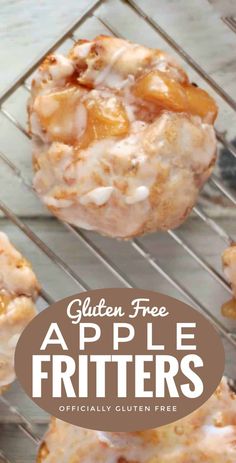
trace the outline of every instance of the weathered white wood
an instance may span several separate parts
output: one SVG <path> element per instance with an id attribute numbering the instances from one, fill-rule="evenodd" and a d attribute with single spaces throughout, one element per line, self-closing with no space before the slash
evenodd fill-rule
<path id="1" fill-rule="evenodd" d="M 235 16 L 236 14 L 236 5 L 234 0 L 209 0 L 209 3 L 212 4 L 212 5 L 221 16 Z"/>
<path id="2" fill-rule="evenodd" d="M 70 0 L 57 2 L 57 0 L 42 0 L 39 2 L 32 0 L 14 0 L 9 2 L 9 0 L 1 0 L 0 11 L 1 20 L 0 23 L 0 35 L 1 39 L 0 56 L 1 67 L 0 80 L 0 92 L 13 80 L 30 65 L 32 61 L 54 42 L 55 39 L 86 9 L 94 2 L 91 0 Z"/>
<path id="3" fill-rule="evenodd" d="M 221 21 L 219 15 L 206 0 L 180 1 L 166 0 L 136 0 L 138 4 L 172 36 L 231 96 L 236 97 L 235 75 L 236 67 L 235 51 L 236 37 Z M 93 0 L 68 0 L 64 2 L 42 0 L 38 2 L 31 0 L 1 0 L 0 51 L 1 72 L 0 77 L 0 92 L 11 83 L 39 53 L 40 54 Z M 49 246 L 92 288 L 122 286 L 120 280 L 88 250 L 82 242 L 68 234 L 65 227 L 52 218 L 39 201 L 21 182 L 4 163 L 0 160 L 0 197 L 13 211 L 23 218 L 28 226 Z M 160 265 L 177 280 L 229 328 L 236 331 L 235 323 L 225 320 L 220 314 L 220 306 L 230 295 L 195 262 L 166 234 L 153 234 L 141 240 Z M 183 296 L 155 271 L 145 259 L 139 255 L 129 242 L 125 243 L 103 238 L 93 233 L 86 234 L 138 287 L 158 290 L 184 300 Z M 107 0 L 97 11 L 97 15 L 107 21 L 125 37 L 150 46 L 164 48 L 173 54 L 187 69 L 192 79 L 216 95 L 210 88 L 171 48 L 157 33 L 124 2 L 119 0 Z M 0 217 L 0 228 L 6 232 L 18 248 L 30 259 L 43 286 L 53 298 L 58 299 L 81 290 L 80 286 L 53 263 L 8 220 Z M 18 418 L 0 403 L 0 448 L 4 448 L 9 457 L 17 463 L 29 463 L 34 461 L 35 447 L 14 424 Z M 0 149 L 21 171 L 26 181 L 30 184 L 32 177 L 30 144 L 26 137 L 11 124 L 4 116 L 0 114 Z M 220 255 L 226 245 L 208 228 L 198 220 L 189 219 L 178 232 L 202 256 L 221 273 Z M 44 423 L 48 416 L 29 401 L 16 382 L 5 396 L 33 421 Z M 26 114 L 25 107 L 28 96 L 27 91 L 21 88 L 4 105 L 26 129 Z M 227 130 L 229 139 L 235 137 L 236 114 L 217 96 L 220 112 L 217 124 L 220 129 Z M 90 18 L 74 33 L 78 37 L 92 37 L 101 33 L 107 33 L 107 29 L 95 18 Z M 226 342 L 227 363 L 226 372 L 229 376 L 236 377 L 235 354 Z M 236 236 L 235 219 L 230 219 L 228 208 L 224 219 L 219 217 L 219 222 L 232 236 Z M 222 208 L 215 208 L 209 203 L 213 216 L 222 216 Z M 72 42 L 68 40 L 60 49 L 63 53 L 71 46 Z M 40 425 L 34 429 L 41 436 L 46 426 Z M 38 308 L 42 309 L 46 305 L 39 301 Z"/>

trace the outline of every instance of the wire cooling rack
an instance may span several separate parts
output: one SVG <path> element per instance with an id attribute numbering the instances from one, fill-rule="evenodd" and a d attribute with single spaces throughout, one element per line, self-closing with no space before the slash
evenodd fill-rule
<path id="1" fill-rule="evenodd" d="M 226 24 L 234 31 L 232 32 L 236 32 L 236 18 L 232 17 L 225 17 L 223 18 L 222 18 L 225 23 Z"/>
<path id="2" fill-rule="evenodd" d="M 226 132 L 227 122 L 235 117 L 236 101 L 185 51 L 153 17 L 141 9 L 140 2 L 118 0 L 115 5 L 123 10 L 123 18 L 128 14 L 140 32 L 140 39 L 134 36 L 133 29 L 126 30 L 109 8 L 115 1 L 88 1 L 90 6 L 53 45 L 30 66 L 0 97 L 0 114 L 10 123 L 12 131 L 20 132 L 24 138 L 29 139 L 25 122 L 11 110 L 11 101 L 17 98 L 19 93 L 23 93 L 26 100 L 30 89 L 30 78 L 44 57 L 55 50 L 66 50 L 80 37 L 91 37 L 100 33 L 118 36 L 141 42 L 147 31 L 153 46 L 164 48 L 177 55 L 187 69 L 193 79 L 211 91 L 214 95 L 224 116 L 216 130 L 219 147 L 224 147 L 236 159 L 236 150 L 231 141 L 233 135 Z M 67 240 L 83 245 L 84 252 L 88 253 L 92 260 L 94 272 L 107 272 L 111 275 L 117 286 L 134 287 L 148 287 L 147 276 L 145 279 L 145 268 L 152 272 L 152 281 L 149 286 L 155 289 L 155 279 L 160 278 L 174 288 L 175 294 L 200 310 L 216 326 L 224 341 L 227 354 L 229 369 L 227 374 L 236 379 L 236 372 L 234 368 L 236 347 L 235 326 L 224 319 L 220 314 L 220 303 L 215 309 L 208 300 L 206 304 L 190 289 L 186 281 L 179 281 L 179 276 L 175 269 L 175 264 L 168 266 L 160 258 L 163 240 L 162 234 L 153 235 L 151 241 L 144 239 L 135 239 L 127 243 L 118 243 L 108 239 L 99 241 L 95 235 L 77 229 L 70 225 L 51 219 L 55 228 L 62 230 Z M 12 399 L 14 392 L 0 397 L 0 463 L 33 462 L 36 449 L 49 417 L 41 415 L 39 419 L 36 410 L 34 417 L 29 419 L 25 410 L 29 401 L 21 390 L 19 394 L 20 402 L 16 404 Z M 33 243 L 39 254 L 45 256 L 53 269 L 61 272 L 61 282 L 66 281 L 65 285 L 69 285 L 69 280 L 73 283 L 74 293 L 96 286 L 92 279 L 83 274 L 78 267 L 73 266 L 64 258 L 61 250 L 49 245 L 39 232 L 39 228 L 32 226 L 32 222 L 17 215 L 1 191 L 0 202 L 0 210 L 5 218 L 22 233 L 27 245 Z M 170 246 L 169 259 L 174 249 L 173 259 L 181 266 L 181 259 L 186 255 L 202 270 L 203 281 L 209 277 L 217 287 L 217 294 L 230 298 L 231 288 L 219 269 L 204 257 L 204 252 L 195 249 L 181 228 L 177 231 L 168 231 Z M 9 182 L 20 187 L 15 194 L 22 195 L 22 204 L 30 196 L 35 196 L 27 171 L 6 152 L 0 152 L 0 161 L 2 167 L 9 177 Z M 216 243 L 221 242 L 222 249 L 234 241 L 228 232 L 198 204 L 193 211 L 196 223 L 195 227 L 204 227 L 205 236 L 212 236 Z M 236 196 L 223 182 L 216 172 L 212 176 L 209 182 L 211 186 L 219 195 L 223 195 L 232 206 L 236 205 Z M 41 309 L 55 301 L 55 294 L 51 295 L 50 284 L 42 288 L 39 303 Z M 119 251 L 125 258 L 128 245 L 134 262 L 131 272 L 118 257 Z M 145 266 L 142 284 L 137 282 L 135 276 L 135 258 Z M 221 18 L 232 29 L 236 33 L 236 22 L 234 18 Z M 32 263 L 37 272 L 37 257 Z M 199 287 L 198 295 L 204 288 Z M 16 444 L 16 452 L 11 451 Z M 118 249 L 113 253 L 113 246 Z M 73 291 L 67 286 L 69 292 Z M 26 111 L 22 106 L 21 111 Z M 39 210 L 41 205 L 37 203 Z"/>

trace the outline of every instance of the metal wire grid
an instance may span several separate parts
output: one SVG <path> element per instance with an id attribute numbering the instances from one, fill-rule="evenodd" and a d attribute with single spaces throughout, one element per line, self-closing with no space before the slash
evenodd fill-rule
<path id="1" fill-rule="evenodd" d="M 234 32 L 236 32 L 236 18 L 234 17 L 223 17 L 222 19 L 227 26 Z"/>
<path id="2" fill-rule="evenodd" d="M 98 16 L 97 11 L 103 0 L 94 1 L 80 18 L 73 23 L 44 54 L 39 57 L 0 97 L 0 111 L 11 123 L 27 137 L 30 137 L 22 124 L 8 111 L 2 106 L 22 85 L 29 92 L 27 80 L 36 69 L 43 58 L 63 44 L 67 39 L 76 40 L 74 33 L 87 19 L 93 16 L 113 35 L 121 36 L 108 21 Z M 210 320 L 214 323 L 220 333 L 236 348 L 236 341 L 235 334 L 231 332 L 193 295 L 161 266 L 157 260 L 149 252 L 145 245 L 138 239 L 133 239 L 131 243 L 136 252 L 144 258 L 155 271 L 163 277 Z M 134 0 L 127 0 L 126 3 L 189 64 L 232 109 L 236 111 L 236 101 L 207 74 L 198 63 L 179 46 L 157 22 L 138 7 Z M 38 237 L 30 227 L 14 214 L 4 202 L 0 200 L 0 209 L 9 220 L 17 227 L 55 264 L 77 284 L 80 290 L 86 290 L 90 287 L 78 274 Z M 132 280 L 96 245 L 81 231 L 70 225 L 63 223 L 64 227 L 86 246 L 107 269 L 126 287 L 134 287 Z M 171 230 L 167 233 L 180 246 L 206 271 L 226 290 L 231 294 L 231 289 L 228 283 L 217 270 L 206 261 L 187 243 L 179 236 L 178 232 Z M 35 433 L 33 424 L 15 407 L 11 405 L 6 397 L 1 396 L 0 400 L 16 417 L 17 427 L 37 446 L 41 438 Z M 193 210 L 194 214 L 203 221 L 229 246 L 233 242 L 233 238 L 214 220 L 207 215 L 200 207 L 196 206 Z M 0 152 L 0 158 L 11 170 L 13 175 L 19 178 L 27 189 L 32 193 L 33 189 L 20 170 L 5 154 Z M 209 182 L 229 200 L 236 206 L 236 198 L 214 174 Z M 236 149 L 226 138 L 224 133 L 217 131 L 218 142 L 222 145 L 236 158 Z M 54 300 L 43 288 L 40 295 L 47 304 L 51 304 Z M 236 32 L 236 23 L 234 18 L 222 18 L 227 25 Z M 4 452 L 0 450 L 0 461 L 7 463 L 12 463 Z"/>

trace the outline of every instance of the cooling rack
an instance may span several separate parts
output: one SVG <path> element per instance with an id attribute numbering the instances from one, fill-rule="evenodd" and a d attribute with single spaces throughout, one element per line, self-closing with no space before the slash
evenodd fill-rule
<path id="1" fill-rule="evenodd" d="M 12 196 L 17 195 L 21 198 L 23 206 L 31 198 L 34 210 L 30 220 L 22 214 L 18 215 L 10 198 L 1 191 L 0 200 L 0 211 L 11 229 L 18 229 L 25 247 L 33 246 L 35 250 L 31 259 L 36 272 L 41 259 L 45 258 L 58 282 L 56 293 L 50 290 L 50 281 L 44 284 L 44 277 L 40 278 L 43 283 L 38 306 L 40 311 L 64 294 L 63 289 L 69 294 L 100 286 L 112 286 L 139 287 L 162 290 L 174 295 L 188 302 L 199 310 L 214 324 L 221 335 L 225 345 L 227 360 L 227 375 L 236 379 L 235 361 L 236 343 L 236 328 L 234 324 L 224 319 L 220 313 L 220 301 L 230 297 L 231 289 L 215 259 L 211 260 L 204 247 L 204 241 L 199 240 L 200 250 L 191 241 L 191 227 L 185 224 L 177 231 L 170 230 L 165 234 L 158 234 L 125 243 L 107 239 L 77 229 L 54 218 L 48 218 L 49 229 L 45 231 L 41 217 L 46 214 L 34 193 L 28 168 L 30 157 L 23 162 L 14 160 L 7 150 L 0 153 L 1 170 L 15 190 Z M 29 138 L 25 121 L 20 115 L 26 110 L 22 105 L 22 101 L 26 101 L 29 95 L 31 77 L 41 61 L 47 54 L 57 50 L 66 50 L 80 37 L 92 37 L 98 34 L 109 34 L 126 38 L 169 50 L 173 54 L 184 64 L 193 80 L 209 90 L 216 97 L 222 116 L 217 124 L 216 133 L 219 147 L 224 147 L 231 156 L 236 158 L 236 149 L 232 142 L 236 102 L 229 93 L 179 44 L 171 36 L 158 22 L 148 6 L 144 10 L 142 1 L 102 0 L 90 1 L 88 8 L 58 39 L 45 53 L 36 59 L 32 64 L 0 97 L 0 115 L 10 124 L 12 132 L 17 131 L 25 140 Z M 16 384 L 9 393 L 0 397 L 0 463 L 33 462 L 36 449 L 49 418 L 35 409 L 29 418 L 29 400 Z M 193 227 L 199 229 L 199 234 L 211 237 L 219 248 L 219 262 L 221 249 L 233 242 L 235 238 L 203 207 L 198 205 L 193 208 Z M 236 205 L 236 196 L 223 182 L 216 171 L 208 182 L 215 192 L 226 199 L 232 206 Z M 63 249 L 65 242 L 70 243 L 74 254 L 77 245 L 82 253 L 81 262 L 84 255 L 89 255 L 87 272 L 80 266 L 71 264 L 65 256 Z M 183 280 L 178 270 L 190 260 L 194 261 L 196 268 L 201 269 L 202 281 L 194 291 L 190 284 L 190 280 L 194 280 L 194 272 Z M 236 32 L 236 20 L 231 18 L 222 18 L 224 22 L 232 31 Z M 13 110 L 12 101 L 17 100 L 21 95 L 21 112 Z M 53 238 L 55 230 L 59 230 L 62 236 L 58 244 Z M 102 282 L 98 282 L 94 275 L 105 274 Z M 202 302 L 200 295 L 204 290 L 207 295 L 206 301 Z M 138 277 L 136 271 L 138 265 L 141 270 L 142 278 Z M 119 17 L 115 15 L 117 7 L 122 13 Z M 164 248 L 164 242 L 168 237 L 168 246 Z M 214 303 L 211 303 L 211 293 L 214 293 Z M 45 237 L 50 230 L 51 240 Z M 127 28 L 127 16 L 129 23 Z"/>
<path id="2" fill-rule="evenodd" d="M 236 18 L 232 17 L 224 17 L 222 18 L 225 23 L 226 24 L 234 31 L 232 32 L 236 32 Z"/>

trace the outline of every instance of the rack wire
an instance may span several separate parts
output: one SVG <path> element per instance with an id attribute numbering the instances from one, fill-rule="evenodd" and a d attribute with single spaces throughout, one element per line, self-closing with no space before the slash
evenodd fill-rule
<path id="1" fill-rule="evenodd" d="M 236 18 L 231 16 L 229 17 L 223 17 L 222 19 L 227 26 L 234 32 L 236 32 Z"/>
<path id="2" fill-rule="evenodd" d="M 107 30 L 112 35 L 121 37 L 119 31 L 114 28 L 108 19 L 100 16 L 99 7 L 103 5 L 103 0 L 98 0 L 93 2 L 87 10 L 39 57 L 25 71 L 5 92 L 0 95 L 0 112 L 10 123 L 26 137 L 30 137 L 26 129 L 4 105 L 20 87 L 29 92 L 30 88 L 27 81 L 45 56 L 57 49 L 68 39 L 74 42 L 79 28 L 90 18 L 96 18 L 102 28 Z M 201 303 L 189 290 L 164 268 L 157 258 L 150 254 L 149 250 L 141 239 L 133 239 L 131 243 L 133 250 L 147 262 L 156 274 L 160 275 L 166 280 L 187 300 L 199 310 L 213 323 L 224 338 L 230 343 L 232 347 L 236 349 L 236 340 L 235 333 L 228 328 L 210 311 L 208 306 Z M 127 0 L 125 3 L 177 53 L 212 89 L 232 110 L 236 111 L 236 101 L 209 75 L 205 71 L 154 19 L 145 13 L 134 0 Z M 0 210 L 29 240 L 59 268 L 78 286 L 78 292 L 89 289 L 89 284 L 69 265 L 34 232 L 27 223 L 16 215 L 4 202 L 0 199 Z M 125 272 L 85 233 L 70 225 L 61 222 L 69 234 L 82 243 L 91 254 L 125 287 L 136 287 L 130 276 Z M 211 265 L 184 239 L 178 231 L 169 230 L 168 235 L 185 252 L 226 291 L 231 295 L 231 288 L 220 272 Z M 14 416 L 15 424 L 21 432 L 37 446 L 40 440 L 35 430 L 34 424 L 16 407 L 11 405 L 7 396 L 1 396 L 0 401 Z M 192 213 L 215 233 L 226 245 L 230 245 L 234 240 L 222 227 L 199 206 L 195 206 Z M 13 176 L 19 179 L 24 187 L 32 194 L 35 194 L 30 182 L 21 170 L 5 153 L 0 152 L 0 159 L 10 170 Z M 235 206 L 236 202 L 236 197 L 214 173 L 211 178 L 210 182 L 214 188 Z M 219 144 L 225 147 L 236 159 L 236 149 L 227 138 L 226 134 L 218 130 L 216 132 Z M 43 288 L 40 295 L 47 305 L 53 303 L 54 298 Z M 235 33 L 236 29 L 235 18 L 221 18 Z M 0 452 L 0 462 L 13 463 L 3 448 Z"/>

